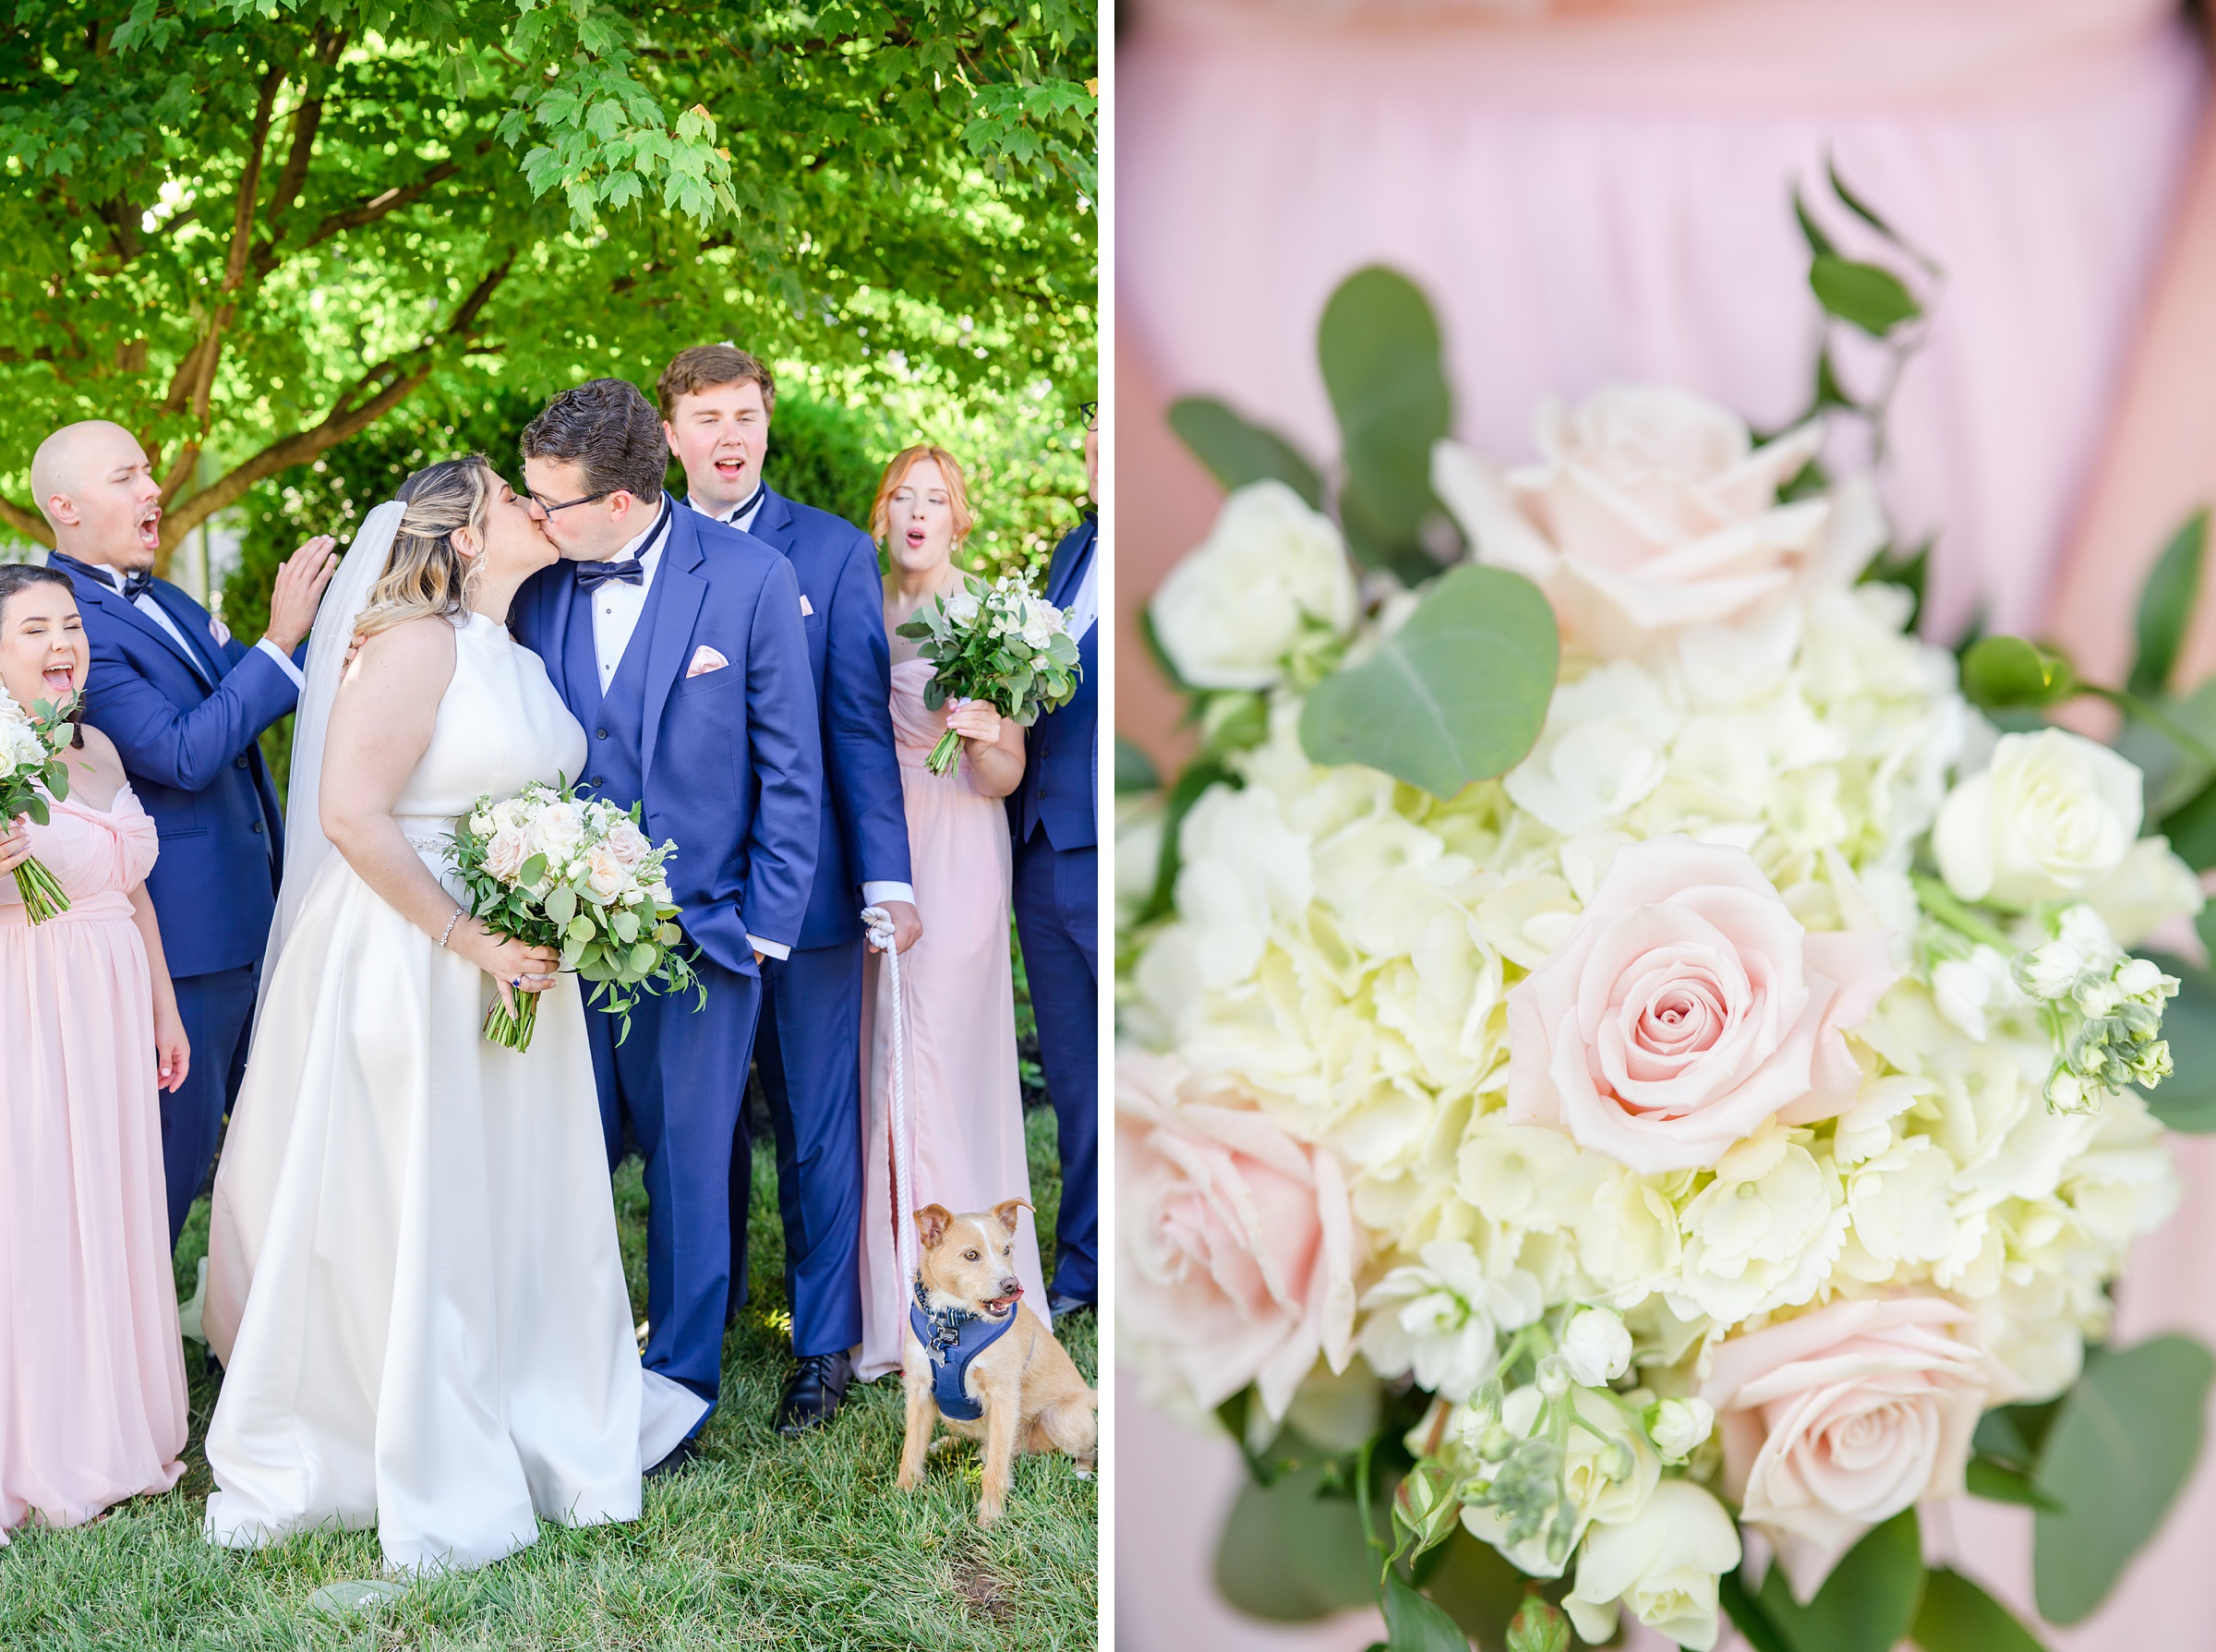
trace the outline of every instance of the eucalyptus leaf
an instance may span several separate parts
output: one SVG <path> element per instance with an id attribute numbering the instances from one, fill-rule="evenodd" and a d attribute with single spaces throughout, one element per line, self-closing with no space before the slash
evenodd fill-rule
<path id="1" fill-rule="evenodd" d="M 1324 680 L 1307 697 L 1300 721 L 1301 742 L 1311 760 L 1323 765 L 1363 764 L 1445 798 L 1456 796 L 1470 782 L 1502 774 L 1528 754 L 1542 730 L 1556 676 L 1560 646 L 1552 611 L 1536 585 L 1519 574 L 1490 567 L 1464 564 L 1443 576 L 1398 631 L 1382 640 L 1369 659 Z"/>
<path id="2" fill-rule="evenodd" d="M 1900 325 L 1922 314 L 1921 307 L 1897 276 L 1878 266 L 1842 258 L 1832 252 L 1818 252 L 1811 264 L 1810 283 L 1825 311 L 1880 339 Z"/>
<path id="3" fill-rule="evenodd" d="M 1308 1465 L 1286 1474 L 1266 1488 L 1249 1479 L 1237 1493 L 1219 1539 L 1213 1570 L 1218 1589 L 1231 1605 L 1253 1616 L 1281 1622 L 1308 1621 L 1376 1601 L 1375 1569 L 1363 1536 L 1357 1506 L 1352 1500 L 1320 1495 L 1322 1469 Z"/>
<path id="4" fill-rule="evenodd" d="M 1992 1501 L 2059 1512 L 2062 1505 L 2038 1489 L 2025 1471 L 1988 1456 L 1977 1455 L 1967 1464 L 1965 1473 L 1965 1489 L 1969 1495 Z"/>
<path id="5" fill-rule="evenodd" d="M 1421 291 L 1403 275 L 1374 265 L 1352 275 L 1334 292 L 1325 308 L 1319 332 L 1319 363 L 1341 428 L 1344 481 L 1337 503 L 1350 549 L 1367 564 L 1391 570 L 1412 585 L 1436 573 L 1439 562 L 1424 546 L 1427 521 L 1444 519 L 1430 483 L 1432 449 L 1450 428 L 1451 400 L 1441 360 L 1441 339 L 1435 317 Z"/>
<path id="6" fill-rule="evenodd" d="M 1840 1561 L 1807 1607 L 1794 1601 L 1782 1568 L 1774 1564 L 1764 1580 L 1758 1599 L 1762 1613 L 1791 1652 L 1890 1652 L 1908 1633 L 1917 1615 L 1925 1578 L 1917 1514 L 1912 1507 L 1871 1530 Z"/>
<path id="7" fill-rule="evenodd" d="M 2130 693 L 2150 699 L 2162 694 L 2170 680 L 2199 590 L 2205 561 L 2210 512 L 2204 507 L 2191 515 L 2172 536 L 2142 586 L 2137 612 L 2137 651 L 2126 685 Z"/>
<path id="8" fill-rule="evenodd" d="M 68 768 L 66 763 L 58 758 L 48 765 L 42 780 L 55 801 L 66 801 L 70 790 Z"/>
<path id="9" fill-rule="evenodd" d="M 1162 783 L 1159 771 L 1151 757 L 1136 744 L 1120 734 L 1115 737 L 1114 750 L 1114 790 L 1118 795 L 1146 792 L 1159 789 Z"/>
<path id="10" fill-rule="evenodd" d="M 1290 486 L 1311 508 L 1321 509 L 1324 481 L 1315 467 L 1280 433 L 1251 422 L 1220 401 L 1204 397 L 1186 397 L 1173 404 L 1167 415 L 1169 426 L 1228 491 L 1270 478 Z"/>
<path id="11" fill-rule="evenodd" d="M 1393 1574 L 1388 1575 L 1383 1593 L 1383 1607 L 1388 1628 L 1390 1652 L 1470 1652 L 1470 1642 L 1449 1613 Z"/>
<path id="12" fill-rule="evenodd" d="M 1718 1577 L 1719 1606 L 1741 1636 L 1755 1652 L 1795 1652 L 1794 1646 L 1769 1618 L 1743 1579 L 1744 1567 Z"/>
<path id="13" fill-rule="evenodd" d="M 1989 711 L 2045 707 L 2069 699 L 2081 691 L 2078 681 L 2067 658 L 2016 636 L 1995 635 L 1981 638 L 1964 653 L 1961 663 L 1962 692 L 1976 705 Z"/>
<path id="14" fill-rule="evenodd" d="M 545 877 L 548 867 L 548 860 L 544 853 L 535 853 L 527 859 L 518 872 L 515 882 L 517 887 L 529 887 L 536 885 Z"/>
<path id="15" fill-rule="evenodd" d="M 2203 1440 L 2205 1403 L 2216 1363 L 2205 1347 L 2183 1336 L 2165 1336 L 2121 1351 L 2091 1350 L 2082 1377 L 2065 1398 L 2041 1450 L 2035 1483 L 2063 1505 L 2060 1512 L 2041 1511 L 2035 1517 L 2033 1576 L 2038 1610 L 2051 1623 L 2072 1624 L 2089 1617 L 2106 1599 L 2128 1562 L 2158 1530 L 2198 1461 Z"/>
<path id="16" fill-rule="evenodd" d="M 556 886 L 546 898 L 544 908 L 547 917 L 558 926 L 566 927 L 576 914 L 577 898 L 567 885 Z"/>
<path id="17" fill-rule="evenodd" d="M 2166 1127 L 2185 1133 L 2216 1133 L 2216 983 L 2207 971 L 2180 958 L 2150 953 L 2153 962 L 2180 982 L 2179 993 L 2164 1007 L 2162 1033 L 2171 1049 L 2174 1071 L 2154 1087 L 2142 1091 L 2150 1110 Z"/>
<path id="18" fill-rule="evenodd" d="M 1942 1568 L 1928 1573 L 1923 1595 L 1909 1636 L 1923 1652 L 2045 1652 L 2042 1645 L 2020 1622 L 1973 1582 L 1956 1572 Z"/>
<path id="19" fill-rule="evenodd" d="M 2216 865 L 2216 779 L 2211 779 L 2189 799 L 2162 817 L 2161 827 L 2174 851 L 2196 871 L 2205 871 Z"/>

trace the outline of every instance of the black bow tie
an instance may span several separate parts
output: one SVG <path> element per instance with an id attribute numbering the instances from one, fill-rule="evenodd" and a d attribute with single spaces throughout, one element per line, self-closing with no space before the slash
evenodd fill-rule
<path id="1" fill-rule="evenodd" d="M 644 571 L 638 558 L 631 557 L 620 560 L 596 562 L 580 561 L 573 565 L 578 586 L 589 595 L 602 585 L 612 581 L 642 585 L 644 582 Z"/>
<path id="2" fill-rule="evenodd" d="M 62 553 L 51 553 L 51 561 L 78 571 L 112 588 L 116 588 L 115 571 L 106 565 L 91 565 Z M 151 571 L 142 570 L 121 575 L 120 591 L 126 599 L 135 602 L 138 597 L 147 594 L 154 584 L 154 577 Z"/>
<path id="3" fill-rule="evenodd" d="M 154 577 L 150 571 L 137 571 L 126 575 L 122 583 L 121 591 L 126 599 L 135 602 L 150 591 L 154 582 Z"/>

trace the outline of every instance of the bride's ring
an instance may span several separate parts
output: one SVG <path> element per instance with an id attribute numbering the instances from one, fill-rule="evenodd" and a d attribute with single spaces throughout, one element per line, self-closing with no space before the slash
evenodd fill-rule
<path id="1" fill-rule="evenodd" d="M 520 990 L 521 981 L 521 977 L 512 978 L 511 983 L 512 989 L 515 989 Z"/>

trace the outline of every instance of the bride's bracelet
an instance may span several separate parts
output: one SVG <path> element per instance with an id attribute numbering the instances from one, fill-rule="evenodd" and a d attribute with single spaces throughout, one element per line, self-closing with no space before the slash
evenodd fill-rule
<path id="1" fill-rule="evenodd" d="M 439 940 L 440 947 L 445 948 L 454 928 L 464 914 L 464 909 L 457 905 Z"/>

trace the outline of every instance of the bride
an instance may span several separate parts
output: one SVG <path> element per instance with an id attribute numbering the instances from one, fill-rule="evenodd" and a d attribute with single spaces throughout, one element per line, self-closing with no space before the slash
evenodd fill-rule
<path id="1" fill-rule="evenodd" d="M 218 1488 L 207 1505 L 207 1537 L 229 1547 L 256 1547 L 316 1525 L 377 1526 L 387 1564 L 401 1571 L 482 1567 L 535 1541 L 539 1517 L 578 1525 L 638 1517 L 643 1476 L 700 1417 L 702 1401 L 639 1366 L 580 995 L 552 952 L 499 937 L 464 911 L 440 877 L 454 820 L 477 799 L 579 772 L 586 741 L 535 656 L 512 641 L 501 621 L 520 584 L 558 556 L 525 504 L 476 456 L 429 465 L 370 515 L 318 614 L 295 740 L 286 862 L 249 1062 L 215 1184 L 204 1327 L 227 1372 L 205 1446 Z M 489 991 L 542 994 L 536 1033 L 527 1053 L 494 1046 L 479 1034 Z M 355 633 L 367 637 L 351 669 L 344 651 Z"/>

